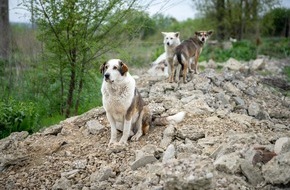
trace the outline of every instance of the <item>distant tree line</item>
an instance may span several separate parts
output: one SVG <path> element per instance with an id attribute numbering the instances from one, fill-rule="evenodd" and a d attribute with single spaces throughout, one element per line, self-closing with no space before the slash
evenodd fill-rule
<path id="1" fill-rule="evenodd" d="M 240 40 L 246 38 L 258 38 L 262 35 L 271 35 L 289 37 L 290 10 L 285 8 L 279 8 L 280 2 L 279 0 L 193 0 L 198 10 L 199 10 L 200 16 L 213 21 L 216 32 L 216 36 L 218 40 L 224 40 L 230 37 L 236 38 Z"/>

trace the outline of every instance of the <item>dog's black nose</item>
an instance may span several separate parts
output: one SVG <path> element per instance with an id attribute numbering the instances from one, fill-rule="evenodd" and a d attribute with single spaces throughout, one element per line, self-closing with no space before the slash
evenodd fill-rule
<path id="1" fill-rule="evenodd" d="M 202 38 L 202 41 L 205 41 L 205 38 Z"/>
<path id="2" fill-rule="evenodd" d="M 168 41 L 167 43 L 168 47 L 170 44 Z"/>
<path id="3" fill-rule="evenodd" d="M 107 79 L 109 79 L 110 75 L 111 74 L 107 73 L 103 76 Z"/>

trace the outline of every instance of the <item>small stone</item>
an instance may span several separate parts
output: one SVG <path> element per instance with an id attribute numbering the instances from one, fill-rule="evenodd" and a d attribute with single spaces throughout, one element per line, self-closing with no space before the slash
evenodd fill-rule
<path id="1" fill-rule="evenodd" d="M 92 119 L 94 120 L 90 120 L 86 123 L 87 129 L 88 127 L 88 132 L 93 135 L 94 135 L 101 132 L 105 127 L 104 126 L 100 124 L 98 120 Z"/>
<path id="2" fill-rule="evenodd" d="M 56 134 L 61 133 L 62 127 L 63 129 L 62 125 L 53 125 L 53 126 L 46 128 L 45 129 L 42 133 L 45 135 L 58 135 Z"/>
<path id="3" fill-rule="evenodd" d="M 134 164 L 131 165 L 131 169 L 134 170 L 139 169 L 137 168 L 142 167 L 150 163 L 156 162 L 158 160 L 152 155 L 147 155 L 139 159 L 132 163 Z"/>
<path id="4" fill-rule="evenodd" d="M 71 181 L 64 177 L 59 178 L 61 179 L 56 180 L 56 181 L 52 187 L 52 190 L 62 190 L 71 189 L 72 183 Z"/>
<path id="5" fill-rule="evenodd" d="M 250 104 L 248 108 L 248 114 L 251 116 L 257 116 L 260 111 L 259 105 L 257 103 L 253 102 L 251 103 Z"/>
<path id="6" fill-rule="evenodd" d="M 81 160 L 77 160 L 73 163 L 74 167 L 74 168 L 79 169 L 85 169 L 87 164 L 87 160 L 85 159 Z"/>
<path id="7" fill-rule="evenodd" d="M 240 173 L 240 159 L 241 159 L 237 153 L 234 152 L 232 153 L 220 156 L 214 163 L 215 168 L 220 171 L 230 174 Z"/>
<path id="8" fill-rule="evenodd" d="M 290 150 L 290 138 L 288 137 L 281 137 L 283 138 L 280 138 L 275 142 L 274 151 L 277 155 L 278 154 L 282 152 L 289 152 Z"/>
<path id="9" fill-rule="evenodd" d="M 251 162 L 245 160 L 241 160 L 241 169 L 242 173 L 246 176 L 247 180 L 253 185 L 255 186 L 261 183 L 262 181 L 263 183 L 263 178 L 261 173 L 258 169 L 253 166 Z"/>
<path id="10" fill-rule="evenodd" d="M 104 167 L 99 170 L 99 171 L 92 173 L 90 177 L 90 181 L 91 183 L 104 181 L 110 178 L 111 177 L 116 177 L 116 173 L 114 172 L 113 172 L 112 168 L 108 167 L 109 166 L 104 166 Z"/>
<path id="11" fill-rule="evenodd" d="M 162 160 L 162 162 L 165 162 L 173 158 L 175 158 L 175 148 L 173 144 L 170 144 L 167 148 L 165 152 L 164 153 Z"/>

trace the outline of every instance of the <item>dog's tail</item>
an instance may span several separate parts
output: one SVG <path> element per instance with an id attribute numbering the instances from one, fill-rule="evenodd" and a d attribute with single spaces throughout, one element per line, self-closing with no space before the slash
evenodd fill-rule
<path id="1" fill-rule="evenodd" d="M 184 68 L 184 64 L 182 62 L 182 53 L 180 52 L 176 52 L 177 59 L 179 63 L 179 65 L 180 63 L 183 71 Z"/>
<path id="2" fill-rule="evenodd" d="M 176 124 L 181 122 L 184 118 L 186 114 L 183 110 L 182 112 L 180 112 L 174 115 L 165 117 L 154 117 L 153 115 L 153 119 L 152 124 L 155 126 L 164 126 L 170 124 Z"/>

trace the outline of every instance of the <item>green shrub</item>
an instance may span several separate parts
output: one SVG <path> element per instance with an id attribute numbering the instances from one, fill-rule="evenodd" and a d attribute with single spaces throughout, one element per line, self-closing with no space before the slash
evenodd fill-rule
<path id="1" fill-rule="evenodd" d="M 10 133 L 18 131 L 27 131 L 31 133 L 36 131 L 39 117 L 37 112 L 36 105 L 32 102 L 20 102 L 13 99 L 9 99 L 8 101 L 1 101 L 0 104 L 0 137 L 3 138 L 9 135 Z"/>
<path id="2" fill-rule="evenodd" d="M 262 44 L 260 48 L 260 54 L 268 55 L 269 56 L 279 58 L 285 58 L 290 56 L 290 39 L 286 38 L 265 38 L 267 39 L 263 39 Z"/>

